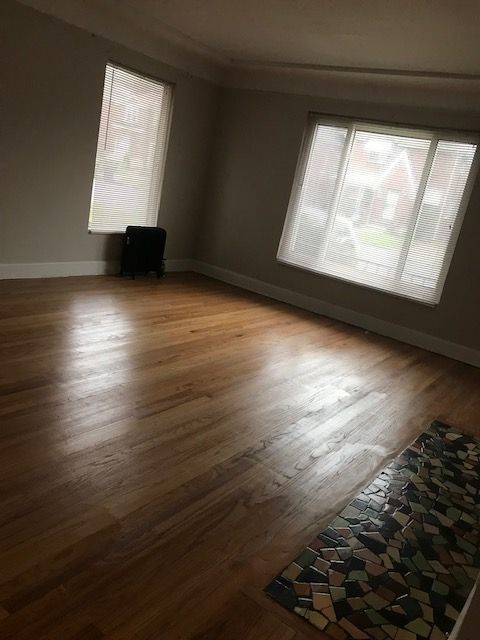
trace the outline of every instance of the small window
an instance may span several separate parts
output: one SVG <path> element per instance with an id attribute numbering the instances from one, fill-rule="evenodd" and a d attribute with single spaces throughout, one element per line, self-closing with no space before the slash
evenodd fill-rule
<path id="1" fill-rule="evenodd" d="M 89 220 L 89 232 L 124 232 L 127 225 L 155 226 L 157 221 L 170 118 L 172 89 L 170 85 L 149 79 L 109 63 L 106 68 L 102 107 Z"/>
<path id="2" fill-rule="evenodd" d="M 429 304 L 435 304 L 439 301 L 454 249 L 472 181 L 478 141 L 476 136 L 406 129 L 401 127 L 340 120 L 333 121 L 315 116 L 310 119 L 299 161 L 293 189 L 277 257 L 281 262 Z"/>

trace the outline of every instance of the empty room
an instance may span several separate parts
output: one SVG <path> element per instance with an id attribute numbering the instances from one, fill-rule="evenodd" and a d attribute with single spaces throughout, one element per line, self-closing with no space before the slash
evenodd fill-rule
<path id="1" fill-rule="evenodd" d="M 480 3 L 473 0 L 1 0 L 0 9 L 0 640 L 477 640 L 480 619 L 480 211 Z"/>

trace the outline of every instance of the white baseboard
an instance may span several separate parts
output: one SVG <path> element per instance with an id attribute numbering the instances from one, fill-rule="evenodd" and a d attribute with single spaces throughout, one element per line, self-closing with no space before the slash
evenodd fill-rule
<path id="1" fill-rule="evenodd" d="M 480 351 L 427 334 L 392 323 L 336 305 L 232 271 L 200 261 L 188 259 L 166 259 L 166 272 L 194 271 L 253 292 L 365 329 L 475 366 L 480 368 Z M 118 263 L 105 261 L 83 261 L 75 262 L 0 264 L 0 279 L 42 278 L 114 274 L 118 272 Z"/>
<path id="2" fill-rule="evenodd" d="M 114 266 L 105 261 L 80 261 L 76 262 L 28 263 L 0 264 L 0 279 L 19 279 L 42 278 L 94 275 L 101 275 L 114 272 Z"/>
<path id="3" fill-rule="evenodd" d="M 0 280 L 5 279 L 20 279 L 43 278 L 78 276 L 84 276 L 114 274 L 118 273 L 118 262 L 98 261 L 81 261 L 77 262 L 28 263 L 0 264 Z M 166 260 L 166 270 L 170 272 L 185 271 L 192 270 L 192 260 L 188 259 L 174 259 L 170 260 Z"/>
<path id="4" fill-rule="evenodd" d="M 179 272 L 190 271 L 195 270 L 194 265 L 195 261 L 191 259 L 174 259 L 168 260 L 167 258 L 166 263 L 166 272 Z"/>
<path id="5" fill-rule="evenodd" d="M 342 307 L 281 287 L 213 265 L 194 260 L 191 269 L 202 274 L 257 293 L 301 308 L 322 315 L 383 335 L 474 366 L 480 367 L 480 351 L 427 334 Z"/>

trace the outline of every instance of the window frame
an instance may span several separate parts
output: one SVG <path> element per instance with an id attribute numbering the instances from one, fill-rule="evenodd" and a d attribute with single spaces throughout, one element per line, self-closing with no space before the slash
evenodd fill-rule
<path id="1" fill-rule="evenodd" d="M 136 76 L 144 80 L 148 80 L 169 88 L 170 93 L 165 142 L 165 151 L 161 159 L 159 174 L 159 193 L 156 208 L 155 225 L 158 226 L 158 221 L 163 193 L 164 180 L 167 156 L 169 151 L 171 128 L 174 108 L 176 83 L 166 80 L 148 72 L 143 72 L 110 58 L 105 61 L 103 80 L 104 84 L 107 69 L 109 65 Z M 89 207 L 87 218 L 87 231 L 89 235 L 123 235 L 124 231 L 94 230 L 90 229 L 90 213 L 92 204 L 97 156 L 97 149 L 101 126 L 104 88 L 102 83 L 102 91 L 100 101 L 100 107 L 98 115 L 98 126 L 96 140 L 95 155 L 91 183 Z"/>
<path id="2" fill-rule="evenodd" d="M 450 268 L 457 242 L 474 185 L 479 173 L 480 165 L 480 132 L 437 128 L 430 128 L 358 118 L 353 118 L 315 112 L 309 112 L 300 147 L 286 214 L 276 256 L 277 262 L 283 265 L 356 286 L 433 308 L 439 305 Z M 323 252 L 325 255 L 328 245 L 328 237 L 334 224 L 338 205 L 342 192 L 349 159 L 356 131 L 429 139 L 430 144 L 419 184 L 414 206 L 417 213 L 411 223 L 415 227 L 418 221 L 421 204 L 439 140 L 449 142 L 463 142 L 477 145 L 455 220 L 445 252 L 443 266 L 450 255 L 449 263 L 446 269 L 442 269 L 437 288 L 439 293 L 437 302 L 422 300 L 406 293 L 390 291 L 382 287 L 355 281 L 340 275 L 333 275 L 307 266 L 296 264 L 280 256 L 285 238 L 292 224 L 299 224 L 295 220 L 295 209 L 298 196 L 303 185 L 314 139 L 316 125 L 340 127 L 347 129 L 344 146 L 341 155 L 339 173 L 335 188 L 334 201 L 327 217 L 326 231 L 327 239 Z M 402 254 L 407 255 L 410 244 L 405 239 L 405 245 L 402 249 Z M 398 281 L 397 273 L 394 282 Z M 403 264 L 399 260 L 399 268 Z"/>

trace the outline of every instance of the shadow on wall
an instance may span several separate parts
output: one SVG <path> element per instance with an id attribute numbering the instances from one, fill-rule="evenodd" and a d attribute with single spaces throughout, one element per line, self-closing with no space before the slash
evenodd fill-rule
<path id="1" fill-rule="evenodd" d="M 101 259 L 109 263 L 120 264 L 121 251 L 123 243 L 123 234 L 117 233 L 119 234 L 105 234 L 105 238 L 102 249 L 102 255 Z"/>

